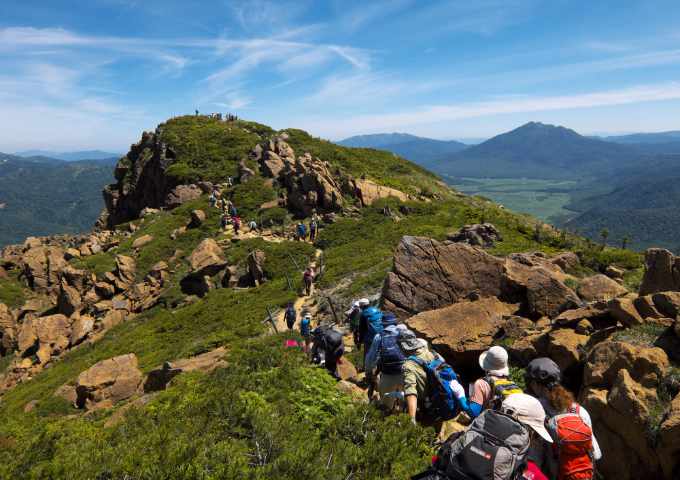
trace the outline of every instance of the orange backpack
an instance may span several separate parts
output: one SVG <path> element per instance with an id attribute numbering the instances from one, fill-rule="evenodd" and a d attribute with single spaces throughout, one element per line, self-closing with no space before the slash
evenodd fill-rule
<path id="1" fill-rule="evenodd" d="M 559 467 L 558 474 L 558 480 L 592 480 L 594 475 L 594 468 L 592 456 L 592 428 L 586 424 L 579 414 L 580 406 L 576 404 L 565 413 L 554 417 L 549 421 L 549 426 L 555 440 L 553 446 L 557 454 Z"/>

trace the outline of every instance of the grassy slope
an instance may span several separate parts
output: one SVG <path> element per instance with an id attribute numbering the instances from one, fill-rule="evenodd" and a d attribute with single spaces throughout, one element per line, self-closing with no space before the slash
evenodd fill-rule
<path id="1" fill-rule="evenodd" d="M 282 306 L 295 295 L 286 289 L 285 273 L 295 279 L 299 274 L 287 256 L 294 255 L 300 263 L 313 254 L 312 246 L 289 242 L 269 244 L 257 239 L 231 245 L 225 252 L 232 263 L 242 262 L 250 250 L 261 247 L 267 254 L 266 270 L 271 281 L 248 291 L 217 289 L 195 304 L 171 310 L 157 307 L 113 329 L 98 343 L 77 348 L 34 379 L 5 394 L 0 409 L 0 478 L 339 478 L 405 478 L 426 465 L 433 438 L 433 431 L 412 426 L 403 416 L 384 420 L 374 409 L 349 403 L 323 372 L 308 366 L 300 354 L 282 349 L 283 336 L 261 337 L 267 306 Z M 333 286 L 345 278 L 354 277 L 342 295 L 378 288 L 391 264 L 392 251 L 403 234 L 440 237 L 468 222 L 491 221 L 501 229 L 505 240 L 494 249 L 496 254 L 540 249 L 551 253 L 570 246 L 581 250 L 590 265 L 600 267 L 608 262 L 633 263 L 640 260 L 618 251 L 595 248 L 568 238 L 546 233 L 536 238 L 531 220 L 475 198 L 453 198 L 431 203 L 413 203 L 413 212 L 398 223 L 381 215 L 382 202 L 361 212 L 359 218 L 344 218 L 322 230 L 317 246 L 323 248 L 327 270 L 321 286 Z M 186 376 L 140 411 L 132 410 L 116 428 L 103 426 L 111 412 L 104 411 L 88 417 L 66 418 L 74 411 L 51 393 L 97 361 L 122 353 L 136 353 L 145 372 L 165 361 L 198 353 L 222 344 L 229 347 L 229 367 L 212 374 Z M 187 220 L 190 209 L 205 206 L 205 198 L 145 220 L 134 238 L 124 241 L 117 251 L 130 254 L 133 239 L 150 232 L 156 238 L 139 252 L 138 273 L 141 277 L 157 260 L 167 260 L 178 247 L 188 254 L 203 237 L 217 235 L 217 214 L 211 211 L 204 226 L 170 242 L 168 234 Z M 113 251 L 80 261 L 79 265 L 101 273 L 112 267 Z M 184 262 L 171 266 L 174 270 L 173 285 L 164 294 L 168 305 L 181 297 L 176 284 L 186 270 Z M 380 178 L 401 178 L 368 163 L 366 173 Z M 25 403 L 37 399 L 38 407 L 31 413 L 23 413 Z"/>

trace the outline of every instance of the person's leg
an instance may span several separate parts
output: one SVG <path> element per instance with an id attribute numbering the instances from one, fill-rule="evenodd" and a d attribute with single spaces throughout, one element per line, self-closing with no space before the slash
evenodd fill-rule
<path id="1" fill-rule="evenodd" d="M 395 396 L 386 394 L 402 391 L 403 387 L 403 380 L 401 375 L 397 375 L 381 374 L 378 383 L 378 391 L 381 403 L 388 411 L 393 411 L 398 404 L 398 398 Z"/>

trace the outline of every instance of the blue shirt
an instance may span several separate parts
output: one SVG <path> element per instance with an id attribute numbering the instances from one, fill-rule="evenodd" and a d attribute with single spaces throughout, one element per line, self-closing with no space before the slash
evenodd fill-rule
<path id="1" fill-rule="evenodd" d="M 306 337 L 310 335 L 310 320 L 306 318 L 301 319 L 300 328 L 301 336 Z"/>

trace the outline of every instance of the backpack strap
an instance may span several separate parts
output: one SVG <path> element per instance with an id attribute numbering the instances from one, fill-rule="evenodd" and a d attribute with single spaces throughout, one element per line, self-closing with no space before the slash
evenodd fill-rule
<path id="1" fill-rule="evenodd" d="M 423 368 L 426 369 L 428 363 L 426 362 L 422 359 L 418 357 L 414 356 L 410 356 L 406 359 L 409 360 L 410 360 L 414 362 Z"/>

